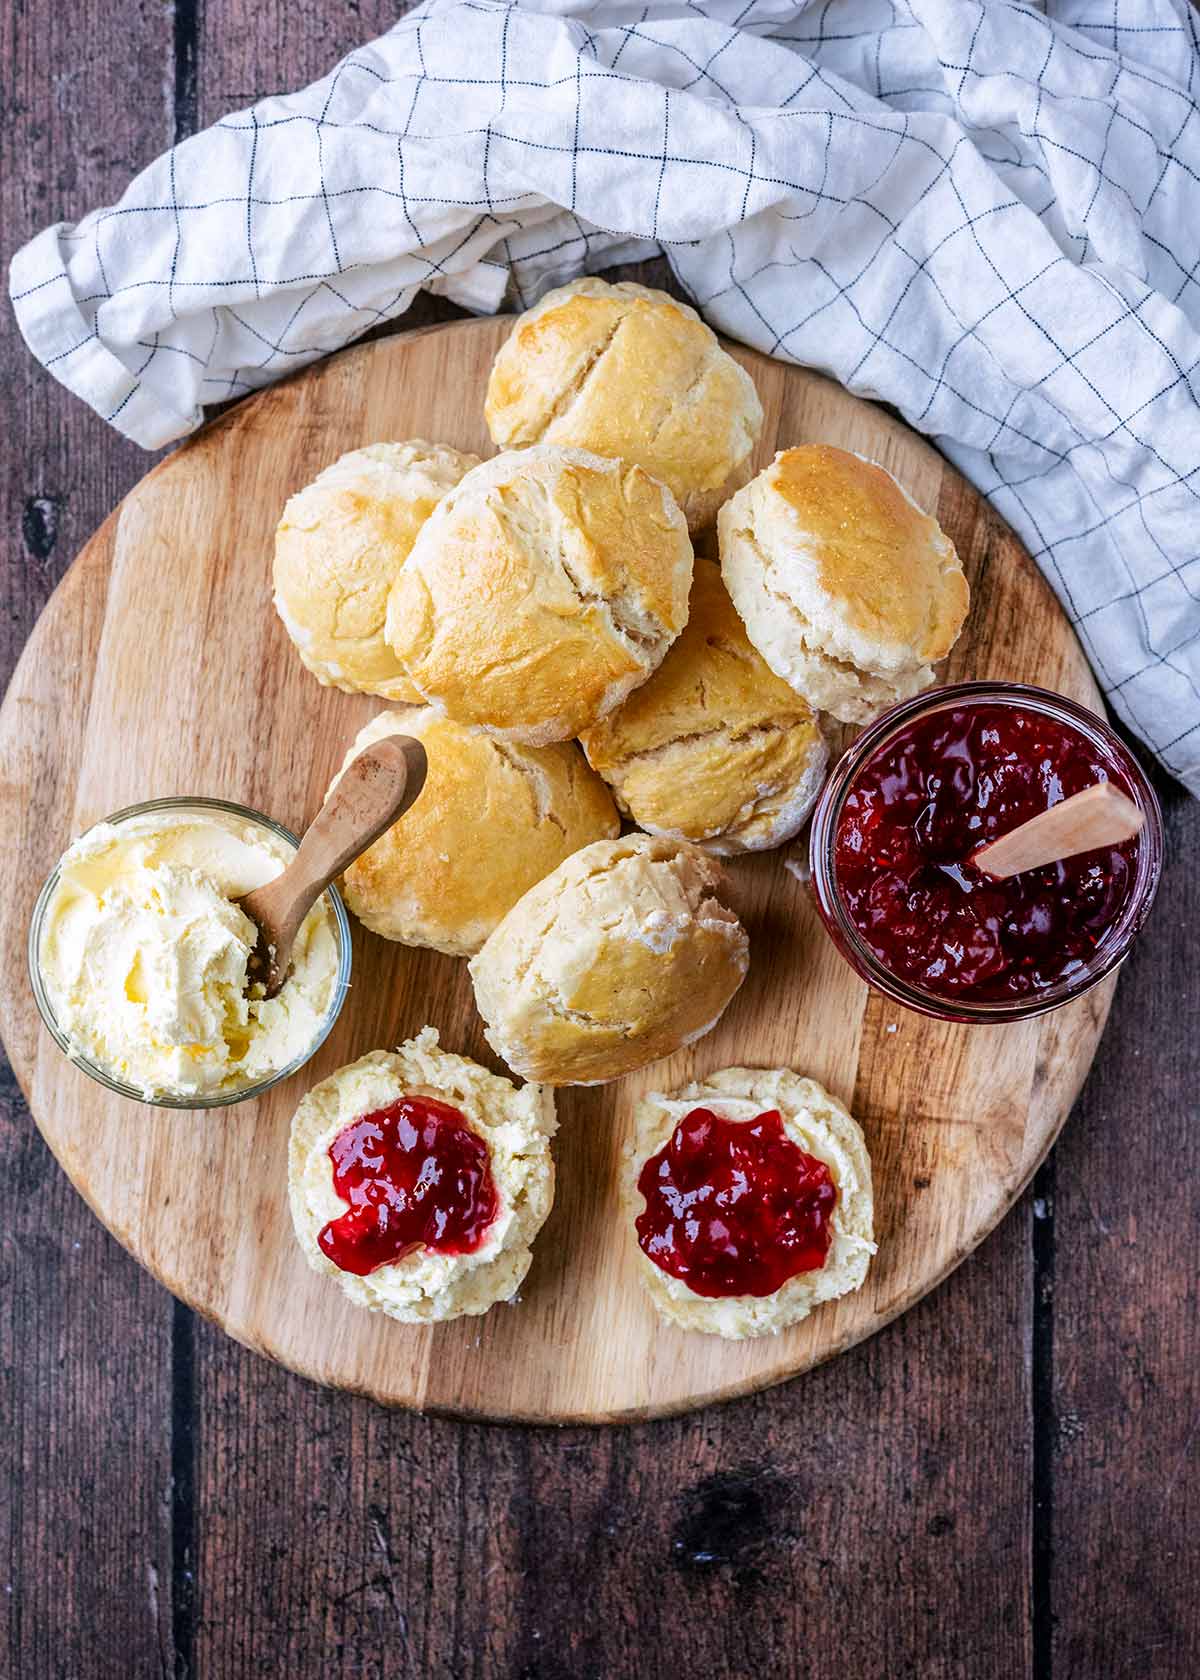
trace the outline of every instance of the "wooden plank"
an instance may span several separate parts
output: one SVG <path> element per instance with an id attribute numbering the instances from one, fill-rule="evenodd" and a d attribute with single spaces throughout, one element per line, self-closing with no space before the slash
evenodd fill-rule
<path id="1" fill-rule="evenodd" d="M 158 1674 L 172 1670 L 171 1302 L 100 1226 L 53 1163 L 6 1064 L 0 1074 L 0 1176 L 6 1188 L 0 1307 L 0 1565 L 8 1649 L 0 1643 L 0 1671 L 32 1680 Z M 51 219 L 73 218 L 119 194 L 130 176 L 170 141 L 171 18 L 163 6 L 117 7 L 108 0 L 80 0 L 71 6 L 9 6 L 0 10 L 0 209 L 5 272 L 10 254 Z M 35 366 L 6 309 L 0 343 L 0 565 L 5 598 L 0 620 L 0 679 L 5 685 L 31 626 L 76 550 L 146 467 L 147 459 Z M 21 788 L 25 828 L 62 825 L 64 790 L 52 772 Z M 64 713 L 85 699 L 90 675 L 75 645 L 58 646 Z"/>
<path id="2" fill-rule="evenodd" d="M 1029 1676 L 1028 1262 L 1029 1214 L 1027 1202 L 939 1292 L 870 1343 L 783 1388 L 687 1418 L 619 1430 L 504 1430 L 395 1413 L 291 1378 L 204 1326 L 200 1340 L 203 1380 L 200 1674 L 266 1671 L 343 1680 L 641 1679 L 697 1673 L 747 1680 L 892 1680 L 907 1674 L 950 1680 Z"/>
<path id="3" fill-rule="evenodd" d="M 324 0 L 221 0 L 220 4 L 207 4 L 197 7 L 197 103 L 199 126 L 204 128 L 222 116 L 268 96 L 292 91 L 323 77 L 344 55 L 387 31 L 415 0 L 357 0 L 348 6 L 330 5 Z"/>
<path id="4" fill-rule="evenodd" d="M 1159 780 L 1166 801 L 1168 868 L 1148 933 L 1125 966 L 1109 1030 L 1074 1118 L 1054 1156 L 1043 1210 L 1053 1229 L 1053 1264 L 1046 1281 L 1052 1329 L 1052 1412 L 1038 1421 L 1048 1437 L 1043 1488 L 1052 1539 L 1053 1568 L 1048 1585 L 1054 1680 L 1142 1673 L 1160 1680 L 1190 1680 L 1200 1669 L 1200 1607 L 1195 1590 L 1195 1537 L 1200 1528 L 1200 1371 L 1196 1355 L 1197 1295 L 1196 1233 L 1200 1226 L 1200 1006 L 1193 947 L 1200 916 L 1200 806 Z"/>

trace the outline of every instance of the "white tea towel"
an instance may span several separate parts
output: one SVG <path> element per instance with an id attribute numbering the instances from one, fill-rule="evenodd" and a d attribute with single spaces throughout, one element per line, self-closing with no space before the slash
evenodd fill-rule
<path id="1" fill-rule="evenodd" d="M 712 325 L 762 350 L 824 370 L 860 394 L 884 398 L 939 445 L 1019 531 L 1059 594 L 1114 709 L 1195 792 L 1200 782 L 1200 23 L 1185 0 L 842 0 L 784 1 L 430 0 L 310 88 L 230 116 L 149 166 L 117 205 L 45 231 L 14 258 L 10 286 L 21 328 L 40 361 L 128 436 L 155 448 L 198 425 L 204 404 L 252 390 L 402 313 L 422 287 L 486 311 L 607 263 L 661 252 Z"/>

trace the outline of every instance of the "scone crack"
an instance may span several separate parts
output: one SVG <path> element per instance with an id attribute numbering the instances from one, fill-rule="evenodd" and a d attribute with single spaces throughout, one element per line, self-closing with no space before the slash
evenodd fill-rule
<path id="1" fill-rule="evenodd" d="M 607 604 L 612 628 L 623 641 L 630 644 L 642 654 L 648 651 L 655 652 L 660 647 L 662 638 L 668 628 L 649 615 L 638 611 L 626 588 L 608 598 Z M 640 662 L 644 669 L 644 660 Z"/>
<path id="2" fill-rule="evenodd" d="M 364 580 L 360 585 L 353 589 L 345 587 L 340 581 L 334 581 L 335 601 L 333 616 L 334 620 L 331 634 L 335 640 L 361 640 L 361 631 L 343 631 L 341 624 L 342 616 L 357 604 L 361 597 L 368 596 L 373 592 L 382 592 L 386 600 L 386 590 L 368 580 Z M 367 635 L 372 632 L 368 628 Z"/>
<path id="3" fill-rule="evenodd" d="M 642 607 L 627 581 L 619 588 L 601 592 L 581 575 L 573 561 L 569 544 L 560 541 L 558 545 L 558 559 L 565 576 L 580 603 L 605 618 L 609 628 L 615 636 L 632 645 L 641 654 L 658 648 L 669 628 L 654 615 Z M 639 657 L 639 666 L 644 668 L 645 660 Z"/>
<path id="4" fill-rule="evenodd" d="M 739 920 L 735 914 L 715 898 L 706 898 L 695 911 L 696 921 L 702 930 L 727 938 L 740 928 Z M 737 954 L 737 960 L 744 971 L 748 966 L 748 950 L 743 946 Z"/>
<path id="5" fill-rule="evenodd" d="M 407 670 L 413 662 L 418 662 L 428 654 L 434 642 L 434 603 L 428 583 L 419 567 L 413 566 L 407 560 L 398 573 L 389 598 L 385 622 L 385 638 Z M 415 613 L 406 607 L 405 618 L 407 622 L 402 627 L 395 624 L 392 604 L 397 598 L 395 591 L 401 580 L 411 580 L 414 587 L 420 591 L 419 610 Z M 399 652 L 398 642 L 403 645 L 405 651 Z"/>
<path id="6" fill-rule="evenodd" d="M 756 737 L 788 734 L 797 723 L 775 717 L 741 725 L 718 724 L 711 728 L 689 731 L 671 737 L 654 745 L 627 751 L 622 754 L 622 763 L 631 765 L 658 762 L 679 749 L 694 745 L 700 742 L 723 738 L 732 746 L 740 746 L 752 742 Z"/>
<path id="7" fill-rule="evenodd" d="M 666 627 L 638 608 L 628 585 L 610 592 L 585 573 L 577 549 L 586 548 L 588 558 L 594 558 L 595 551 L 586 535 L 586 518 L 581 505 L 571 518 L 542 479 L 531 474 L 521 482 L 518 495 L 511 484 L 497 486 L 489 493 L 488 504 L 508 541 L 518 537 L 532 549 L 541 548 L 549 564 L 556 569 L 585 613 L 598 617 L 613 635 L 630 643 L 641 653 L 659 644 Z"/>
<path id="8" fill-rule="evenodd" d="M 718 347 L 704 347 L 698 354 L 695 367 L 688 383 L 678 395 L 666 394 L 661 415 L 645 446 L 651 450 L 657 442 L 663 429 L 681 408 L 686 408 L 694 394 L 703 386 L 711 371 L 714 359 L 712 349 L 716 348 L 718 354 L 722 354 Z M 719 479 L 698 487 L 706 489 L 715 487 L 715 483 L 724 482 L 723 473 Z"/>
<path id="9" fill-rule="evenodd" d="M 644 628 L 647 619 L 642 614 L 641 623 L 628 610 L 628 586 L 619 591 L 605 594 L 586 580 L 573 564 L 568 546 L 559 543 L 558 558 L 562 573 L 581 606 L 588 612 L 602 619 L 611 633 L 620 640 L 632 643 L 640 652 L 655 645 L 662 635 L 661 627 L 655 632 Z"/>
<path id="10" fill-rule="evenodd" d="M 687 935 L 690 913 L 672 914 L 668 911 L 659 909 L 646 912 L 638 921 L 632 930 L 633 936 L 657 955 L 664 955 L 671 950 L 678 940 Z"/>
<path id="11" fill-rule="evenodd" d="M 753 663 L 754 657 L 752 650 L 738 646 L 719 634 L 711 634 L 706 637 L 706 645 L 741 665 L 749 665 Z M 697 681 L 700 689 L 700 700 L 703 705 L 703 679 L 698 677 Z"/>
<path id="12" fill-rule="evenodd" d="M 571 379 L 556 396 L 541 422 L 540 432 L 534 434 L 532 427 L 524 430 L 524 437 L 529 441 L 536 441 L 540 437 L 546 437 L 553 426 L 567 421 L 571 410 L 584 395 L 585 388 L 626 323 L 628 312 L 623 312 L 612 324 L 601 339 L 589 352 Z"/>
<path id="13" fill-rule="evenodd" d="M 558 1019 L 582 1027 L 616 1035 L 619 1039 L 626 1040 L 631 1036 L 632 1028 L 626 1023 L 602 1019 L 582 1010 L 567 1005 L 558 994 L 545 993 L 544 999 L 553 1015 Z"/>
<path id="14" fill-rule="evenodd" d="M 719 736 L 726 733 L 726 725 L 715 725 L 711 728 L 695 730 L 673 736 L 656 744 L 622 753 L 622 762 L 630 764 L 638 764 L 658 761 L 676 749 Z"/>
<path id="15" fill-rule="evenodd" d="M 537 822 L 549 822 L 565 836 L 566 830 L 565 825 L 553 808 L 548 780 L 543 772 L 526 758 L 520 749 L 492 738 L 491 745 L 498 757 L 514 771 L 524 782 L 530 794 Z"/>

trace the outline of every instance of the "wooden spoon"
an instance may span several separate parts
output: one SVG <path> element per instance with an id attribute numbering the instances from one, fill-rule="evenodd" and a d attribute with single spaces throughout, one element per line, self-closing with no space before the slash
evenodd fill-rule
<path id="1" fill-rule="evenodd" d="M 1135 836 L 1144 825 L 1145 815 L 1131 800 L 1110 783 L 1102 781 L 1066 799 L 977 850 L 969 860 L 977 868 L 996 879 L 1003 879 L 1097 848 L 1116 845 Z"/>
<path id="2" fill-rule="evenodd" d="M 287 976 L 294 940 L 305 917 L 326 887 L 407 811 L 419 795 L 425 781 L 427 762 L 423 746 L 412 737 L 391 735 L 373 744 L 354 759 L 302 838 L 293 860 L 280 875 L 241 898 L 240 907 L 258 926 L 258 941 L 246 967 L 248 984 L 263 983 L 266 997 L 276 996 Z"/>

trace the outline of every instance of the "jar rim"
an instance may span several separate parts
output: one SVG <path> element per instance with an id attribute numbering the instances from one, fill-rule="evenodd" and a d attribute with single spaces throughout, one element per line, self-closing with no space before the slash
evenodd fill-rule
<path id="1" fill-rule="evenodd" d="M 40 954 L 46 916 L 61 876 L 62 858 L 73 844 L 103 825 L 117 826 L 139 816 L 170 810 L 195 810 L 220 812 L 247 820 L 278 836 L 295 852 L 301 838 L 283 824 L 250 806 L 210 796 L 164 796 L 130 805 L 97 820 L 72 839 L 43 884 L 36 899 L 27 935 L 27 966 L 34 999 L 45 1027 L 63 1054 L 93 1080 L 114 1093 L 147 1106 L 177 1110 L 191 1110 L 228 1107 L 255 1098 L 300 1070 L 324 1044 L 340 1015 L 349 986 L 352 963 L 352 941 L 348 915 L 338 889 L 331 883 L 322 895 L 332 910 L 338 953 L 338 966 L 332 982 L 330 999 L 318 1033 L 290 1063 L 259 1080 L 229 1089 L 195 1095 L 151 1094 L 116 1077 L 90 1057 L 64 1031 L 56 1018 L 41 969 Z"/>
<path id="2" fill-rule="evenodd" d="M 996 1024 L 1035 1017 L 1082 996 L 1112 972 L 1128 953 L 1154 902 L 1162 867 L 1163 829 L 1159 801 L 1141 765 L 1103 717 L 1068 697 L 1034 685 L 976 680 L 926 690 L 893 706 L 871 722 L 849 746 L 830 773 L 813 816 L 810 832 L 810 869 L 814 895 L 825 926 L 843 956 L 867 983 L 914 1012 L 944 1020 L 974 1024 Z M 1029 998 L 991 1001 L 938 995 L 903 979 L 885 966 L 867 944 L 845 907 L 836 879 L 835 841 L 843 803 L 861 770 L 902 731 L 918 718 L 965 703 L 999 703 L 1040 711 L 1089 736 L 1120 765 L 1145 821 L 1139 837 L 1136 878 L 1120 917 L 1082 971 Z"/>

